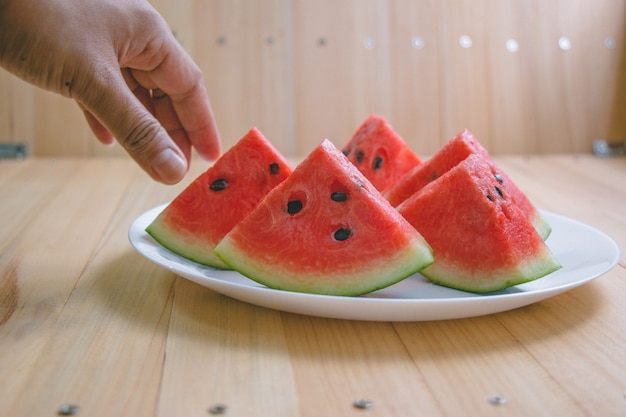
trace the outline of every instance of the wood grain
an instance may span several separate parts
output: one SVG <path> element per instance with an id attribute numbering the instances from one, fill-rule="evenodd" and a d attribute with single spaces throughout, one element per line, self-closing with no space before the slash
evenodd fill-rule
<path id="1" fill-rule="evenodd" d="M 469 127 L 495 155 L 576 152 L 590 153 L 593 139 L 624 140 L 626 128 L 626 7 L 622 0 L 575 1 L 507 0 L 500 1 L 366 0 L 331 1 L 273 0 L 261 3 L 242 0 L 156 0 L 152 2 L 168 21 L 173 33 L 202 69 L 226 150 L 251 128 L 257 126 L 286 156 L 303 157 L 326 137 L 340 146 L 347 141 L 369 113 L 383 114 L 419 155 L 430 155 L 459 130 Z M 0 75 L 0 142 L 18 141 L 28 144 L 32 155 L 55 156 L 99 156 L 124 155 L 122 147 L 105 147 L 95 141 L 74 101 L 37 90 L 3 71 Z M 460 47 L 460 36 L 469 36 L 473 42 L 470 48 Z M 518 52 L 509 52 L 505 46 L 508 39 L 518 43 Z M 566 37 L 572 47 L 568 50 L 559 49 L 559 38 Z"/>
<path id="2" fill-rule="evenodd" d="M 470 319 L 426 322 L 365 322 L 319 318 L 281 312 L 237 301 L 183 279 L 143 258 L 130 247 L 127 236 L 129 224 L 146 210 L 171 199 L 208 166 L 196 160 L 186 181 L 173 187 L 156 184 L 128 158 L 34 158 L 0 163 L 0 285 L 0 416 L 55 415 L 62 404 L 76 404 L 83 416 L 203 416 L 212 405 L 225 404 L 229 416 L 303 417 L 325 415 L 359 416 L 458 415 L 511 416 L 623 416 L 626 381 L 624 301 L 626 294 L 626 220 L 624 216 L 626 159 L 601 159 L 579 154 L 523 157 L 497 157 L 497 162 L 538 206 L 586 223 L 612 236 L 621 250 L 621 263 L 605 275 L 581 287 L 523 308 Z M 353 406 L 356 399 L 371 400 L 372 408 L 364 411 Z"/>

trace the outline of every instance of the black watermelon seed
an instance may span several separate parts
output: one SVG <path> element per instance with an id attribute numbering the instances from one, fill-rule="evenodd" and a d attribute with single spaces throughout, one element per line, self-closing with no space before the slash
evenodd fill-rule
<path id="1" fill-rule="evenodd" d="M 337 230 L 336 230 L 334 234 L 334 239 L 338 241 L 343 241 L 347 239 L 351 235 L 351 231 L 349 229 L 341 228 Z"/>
<path id="2" fill-rule="evenodd" d="M 499 183 L 502 184 L 504 183 L 504 181 L 500 174 L 496 173 L 495 172 L 494 176 Z"/>
<path id="3" fill-rule="evenodd" d="M 346 193 L 342 192 L 334 192 L 331 194 L 331 198 L 333 201 L 340 202 L 346 201 L 348 197 Z"/>
<path id="4" fill-rule="evenodd" d="M 504 196 L 503 192 L 500 188 L 496 186 L 495 189 L 500 196 L 500 197 L 504 198 Z"/>
<path id="5" fill-rule="evenodd" d="M 302 201 L 298 200 L 292 200 L 287 203 L 287 212 L 290 214 L 295 214 L 302 210 L 303 206 L 303 205 Z"/>
<path id="6" fill-rule="evenodd" d="M 221 191 L 228 187 L 228 181 L 225 179 L 217 179 L 210 185 L 210 189 L 213 191 Z"/>
<path id="7" fill-rule="evenodd" d="M 271 175 L 275 175 L 279 173 L 279 164 L 275 162 L 274 162 L 269 165 L 269 170 Z"/>
<path id="8" fill-rule="evenodd" d="M 348 149 L 344 149 L 343 151 L 342 149 L 342 153 L 346 156 L 348 156 L 350 152 Z"/>
<path id="9" fill-rule="evenodd" d="M 373 169 L 376 170 L 380 169 L 382 167 L 383 161 L 382 157 L 378 156 L 374 159 L 373 164 Z"/>
<path id="10" fill-rule="evenodd" d="M 488 200 L 493 202 L 494 200 L 493 196 L 492 196 L 489 194 L 486 195 L 486 196 Z"/>
<path id="11" fill-rule="evenodd" d="M 361 164 L 363 160 L 364 156 L 364 155 L 363 151 L 359 150 L 356 154 L 356 162 L 359 164 Z"/>

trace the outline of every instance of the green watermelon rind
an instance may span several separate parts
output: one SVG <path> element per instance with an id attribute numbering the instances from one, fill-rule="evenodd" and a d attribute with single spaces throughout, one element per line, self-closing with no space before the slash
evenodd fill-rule
<path id="1" fill-rule="evenodd" d="M 370 182 L 327 138 L 299 164 L 289 178 L 268 193 L 261 203 L 217 244 L 214 253 L 233 269 L 253 280 L 270 288 L 288 291 L 325 295 L 354 296 L 368 293 L 389 286 L 414 274 L 434 261 L 432 249 L 424 239 L 383 197 Z M 347 222 L 351 224 L 349 228 L 356 236 L 346 242 L 335 240 L 330 231 Z M 308 201 L 295 217 L 285 209 L 285 204 L 292 198 Z M 347 206 L 338 205 L 329 197 L 337 186 L 349 196 Z"/>
<path id="2" fill-rule="evenodd" d="M 376 260 L 370 259 L 367 266 L 361 266 L 358 271 L 352 273 L 340 272 L 334 275 L 318 273 L 303 274 L 302 271 L 281 270 L 278 266 L 259 262 L 249 257 L 239 249 L 235 241 L 227 236 L 214 248 L 214 253 L 225 263 L 238 272 L 256 282 L 273 289 L 322 295 L 345 296 L 357 296 L 370 293 L 397 283 L 421 271 L 434 261 L 431 249 L 420 236 L 415 237 L 403 250 L 397 252 L 393 257 Z M 349 282 L 345 283 L 348 276 Z M 294 279 L 298 275 L 298 280 Z"/>
<path id="3" fill-rule="evenodd" d="M 436 261 L 420 273 L 434 283 L 459 290 L 478 293 L 491 292 L 532 281 L 550 274 L 561 267 L 544 241 L 542 234 L 548 234 L 551 228 L 538 211 L 534 212 L 532 218 L 509 197 L 507 192 L 497 189 L 500 179 L 494 179 L 492 173 L 493 165 L 479 155 L 471 155 L 436 180 L 431 182 L 396 208 L 433 246 Z M 499 198 L 492 197 L 489 190 L 495 187 Z M 496 259 L 490 256 L 496 254 Z"/>
<path id="4" fill-rule="evenodd" d="M 537 232 L 545 242 L 550 235 L 552 230 L 551 226 L 547 220 L 537 211 L 536 212 L 534 218 L 530 220 L 531 223 Z"/>
<path id="5" fill-rule="evenodd" d="M 205 247 L 205 242 L 198 239 L 194 240 L 194 236 L 189 234 L 186 239 L 181 239 L 180 231 L 170 228 L 165 219 L 157 217 L 146 229 L 146 232 L 162 246 L 180 256 L 197 263 L 208 266 L 221 269 L 231 269 L 222 260 Z"/>
<path id="6" fill-rule="evenodd" d="M 453 264 L 433 264 L 421 271 L 422 275 L 434 283 L 455 289 L 469 292 L 480 293 L 494 292 L 533 281 L 543 277 L 563 267 L 554 257 L 549 250 L 546 250 L 536 256 L 528 259 L 522 264 L 517 265 L 514 269 L 504 269 L 497 272 L 489 271 L 489 280 L 482 285 L 480 283 L 480 272 L 473 277 L 468 277 L 467 272 L 461 268 L 455 268 Z"/>
<path id="7" fill-rule="evenodd" d="M 220 269 L 231 269 L 211 252 L 216 244 L 230 228 L 250 211 L 267 192 L 290 174 L 291 168 L 285 158 L 272 145 L 257 128 L 252 128 L 204 172 L 193 180 L 175 199 L 170 202 L 146 230 L 159 244 L 178 255 L 196 263 Z M 227 190 L 216 195 L 208 184 L 220 178 L 228 178 L 232 180 Z M 272 172 L 273 163 L 278 165 L 278 171 Z"/>

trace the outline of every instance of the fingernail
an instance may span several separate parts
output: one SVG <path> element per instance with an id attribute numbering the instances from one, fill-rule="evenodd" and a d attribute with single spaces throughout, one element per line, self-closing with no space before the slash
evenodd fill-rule
<path id="1" fill-rule="evenodd" d="M 177 183 L 185 174 L 187 170 L 187 164 L 185 160 L 178 155 L 175 151 L 170 148 L 166 148 L 155 158 L 152 164 L 152 168 L 160 181 L 170 184 Z"/>

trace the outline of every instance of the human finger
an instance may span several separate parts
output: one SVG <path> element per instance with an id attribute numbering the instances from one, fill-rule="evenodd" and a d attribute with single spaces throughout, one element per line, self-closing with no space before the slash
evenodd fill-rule
<path id="1" fill-rule="evenodd" d="M 174 184 L 181 180 L 188 168 L 188 161 L 186 156 L 171 138 L 150 111 L 151 104 L 147 106 L 142 102 L 143 98 L 142 94 L 136 95 L 137 89 L 131 91 L 120 71 L 109 70 L 103 69 L 104 75 L 93 80 L 87 92 L 82 96 L 81 105 L 93 115 L 101 125 L 108 126 L 110 132 L 125 149 L 134 160 L 154 179 L 167 184 Z"/>
<path id="2" fill-rule="evenodd" d="M 97 118 L 93 116 L 90 111 L 86 109 L 83 105 L 79 103 L 79 107 L 80 107 L 86 120 L 88 125 L 94 134 L 98 141 L 106 145 L 111 145 L 115 142 L 115 138 L 113 136 L 109 131 Z"/>
<path id="3" fill-rule="evenodd" d="M 108 129 L 88 110 L 79 102 L 78 104 L 83 113 L 88 125 L 98 140 L 105 145 L 112 145 L 115 141 L 115 139 Z M 153 113 L 152 103 L 150 91 L 142 87 L 133 77 L 130 71 L 122 71 L 122 75 L 128 87 L 144 106 Z"/>
<path id="4" fill-rule="evenodd" d="M 171 138 L 181 150 L 187 159 L 189 160 L 191 156 L 191 142 L 176 113 L 172 105 L 171 98 L 158 88 L 151 91 L 153 114 L 161 124 Z"/>
<path id="5" fill-rule="evenodd" d="M 211 160 L 217 159 L 221 152 L 218 132 L 214 115 L 204 85 L 201 71 L 172 36 L 168 36 L 163 41 L 162 48 L 146 56 L 138 56 L 129 61 L 127 65 L 133 68 L 133 75 L 139 83 L 150 88 L 157 88 L 169 97 L 173 109 L 189 141 L 203 158 Z"/>

